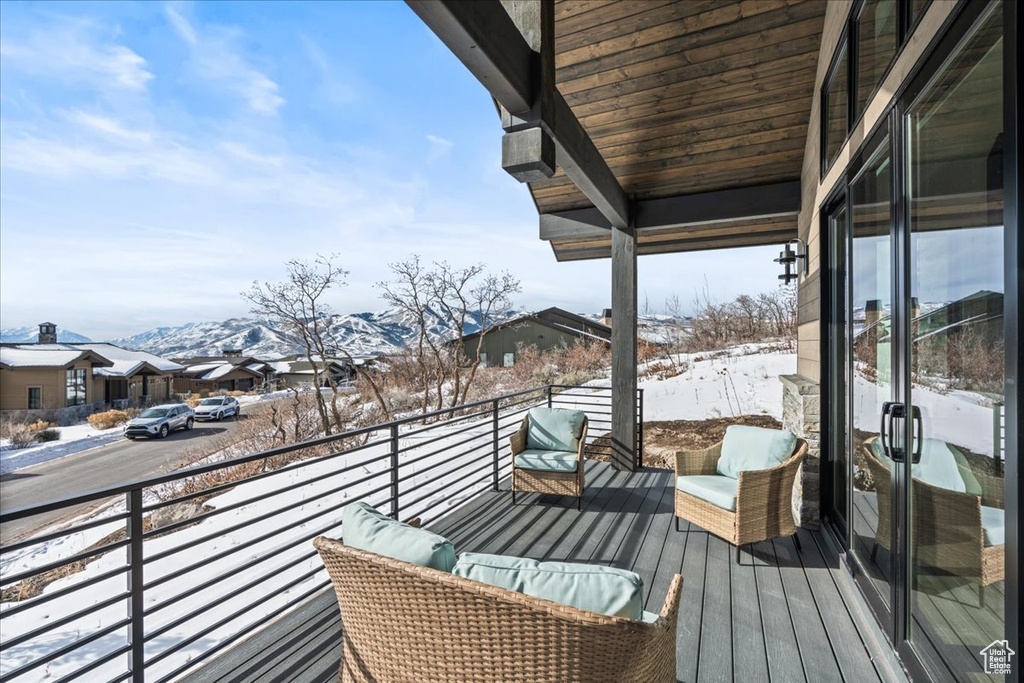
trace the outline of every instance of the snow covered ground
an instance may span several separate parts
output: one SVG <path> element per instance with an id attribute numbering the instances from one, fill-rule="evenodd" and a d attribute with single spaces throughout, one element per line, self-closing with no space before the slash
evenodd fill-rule
<path id="1" fill-rule="evenodd" d="M 87 423 L 58 428 L 62 437 L 56 441 L 47 442 L 22 449 L 11 449 L 7 439 L 0 440 L 0 474 L 5 474 L 27 467 L 51 461 L 93 448 L 111 443 L 124 438 L 121 426 L 105 430 L 97 430 Z"/>
<path id="2" fill-rule="evenodd" d="M 796 373 L 796 353 L 780 350 L 774 345 L 747 344 L 733 348 L 721 356 L 705 353 L 683 354 L 678 358 L 689 365 L 688 371 L 666 380 L 650 379 L 641 381 L 638 386 L 644 389 L 644 421 L 679 420 L 694 420 L 750 414 L 764 414 L 782 419 L 782 387 L 777 376 Z"/>
<path id="3" fill-rule="evenodd" d="M 385 433 L 375 435 L 369 446 L 334 458 L 298 463 L 227 490 L 205 502 L 206 508 L 218 512 L 170 533 L 144 539 L 148 678 L 165 676 L 237 632 L 251 632 L 275 612 L 325 583 L 325 572 L 310 543 L 317 534 L 338 535 L 341 507 L 359 498 L 388 510 L 390 491 L 390 446 Z M 0 604 L 6 643 L 68 615 L 94 607 L 88 615 L 2 650 L 0 665 L 7 672 L 110 627 L 111 632 L 16 680 L 57 679 L 125 645 L 127 606 L 124 600 L 126 553 L 121 547 L 88 564 L 84 570 L 49 583 L 40 599 Z M 417 516 L 429 520 L 450 512 L 492 485 L 492 421 L 486 417 L 426 428 L 414 422 L 402 428 L 399 476 L 401 519 Z M 715 358 L 686 357 L 691 368 L 678 378 L 644 381 L 646 420 L 690 419 L 745 413 L 781 414 L 781 388 L 776 375 L 795 371 L 795 355 L 752 345 Z M 116 522 L 1 555 L 0 576 L 7 577 L 71 557 L 125 524 Z M 500 464 L 506 472 L 509 459 L 506 434 L 516 427 L 522 414 L 503 415 Z M 124 670 L 125 655 L 119 655 L 89 674 L 107 680 Z M 108 573 L 113 575 L 85 588 L 82 583 Z M 157 502 L 159 491 L 147 491 L 146 502 Z M 598 408 L 594 421 L 606 419 L 606 408 Z M 202 604 L 208 606 L 193 618 L 186 615 Z M 100 513 L 108 516 L 124 509 L 118 506 Z M 583 403 L 603 402 L 581 396 Z"/>

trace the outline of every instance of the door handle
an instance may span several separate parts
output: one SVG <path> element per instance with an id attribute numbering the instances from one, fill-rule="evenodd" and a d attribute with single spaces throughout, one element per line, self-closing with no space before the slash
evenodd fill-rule
<path id="1" fill-rule="evenodd" d="M 923 436 L 923 423 L 921 409 L 917 406 L 912 406 L 913 434 L 913 439 L 912 464 L 918 464 L 921 459 Z"/>
<path id="2" fill-rule="evenodd" d="M 896 402 L 885 402 L 883 405 L 880 438 L 882 441 L 883 451 L 893 462 L 903 462 L 904 458 L 904 448 L 893 445 L 894 424 L 894 420 L 906 418 L 906 408 L 904 404 Z"/>

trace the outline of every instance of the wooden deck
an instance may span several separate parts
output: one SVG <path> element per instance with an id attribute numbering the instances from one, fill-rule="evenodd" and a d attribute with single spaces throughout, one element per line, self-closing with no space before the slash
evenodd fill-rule
<path id="1" fill-rule="evenodd" d="M 788 538 L 744 548 L 740 565 L 735 564 L 735 548 L 695 526 L 684 525 L 679 533 L 674 528 L 672 476 L 668 471 L 648 469 L 633 473 L 616 472 L 603 462 L 588 462 L 587 488 L 582 513 L 575 510 L 575 500 L 525 494 L 513 508 L 508 492 L 486 493 L 430 527 L 450 539 L 458 550 L 522 555 L 536 558 L 606 564 L 639 572 L 645 581 L 647 610 L 658 611 L 675 572 L 684 575 L 677 648 L 677 681 L 857 681 L 901 681 L 905 679 L 849 578 L 838 569 L 838 557 L 826 537 L 801 529 L 802 552 Z M 193 682 L 327 681 L 336 679 L 340 654 L 340 624 L 333 592 L 318 596 L 209 663 L 186 680 Z"/>

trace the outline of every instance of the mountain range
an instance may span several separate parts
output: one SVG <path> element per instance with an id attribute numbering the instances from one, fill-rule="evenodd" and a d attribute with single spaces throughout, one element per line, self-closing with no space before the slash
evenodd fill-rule
<path id="1" fill-rule="evenodd" d="M 273 359 L 302 352 L 302 348 L 285 333 L 264 321 L 254 318 L 239 317 L 219 322 L 202 322 L 156 328 L 139 334 L 107 341 L 125 348 L 145 351 L 167 358 L 187 358 L 195 356 L 219 355 L 226 349 L 240 349 L 244 355 L 268 359 Z M 417 327 L 410 315 L 395 308 L 381 311 L 329 316 L 330 335 L 339 346 L 355 356 L 392 353 L 416 341 Z M 675 322 L 669 316 L 643 315 L 640 321 L 640 337 L 654 340 L 658 339 L 665 326 Z M 37 338 L 37 328 L 12 328 L 0 330 L 0 342 L 34 342 Z M 454 336 L 454 329 L 442 316 L 430 311 L 428 328 L 434 337 L 446 339 Z M 68 330 L 58 329 L 58 339 L 62 342 L 86 342 L 92 340 Z M 464 333 L 476 332 L 480 326 L 479 316 L 470 315 Z M 488 322 L 500 321 L 521 314 L 516 311 L 507 311 Z M 597 314 L 583 314 L 589 318 L 600 320 Z"/>

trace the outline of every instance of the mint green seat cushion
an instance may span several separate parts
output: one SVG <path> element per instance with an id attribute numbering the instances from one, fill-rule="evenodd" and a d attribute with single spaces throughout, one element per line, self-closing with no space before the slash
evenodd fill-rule
<path id="1" fill-rule="evenodd" d="M 360 502 L 344 507 L 342 518 L 343 528 L 343 542 L 351 547 L 399 560 L 451 573 L 456 561 L 453 544 L 441 536 L 422 529 L 415 528 L 387 517 L 368 504 Z"/>
<path id="2" fill-rule="evenodd" d="M 652 624 L 656 622 L 660 615 L 657 613 L 650 612 L 646 610 L 642 612 L 642 616 L 641 621 L 648 624 Z"/>
<path id="3" fill-rule="evenodd" d="M 528 449 L 515 456 L 514 467 L 522 469 L 550 472 L 575 472 L 577 467 L 577 452 L 563 451 L 551 451 L 535 449 Z"/>
<path id="4" fill-rule="evenodd" d="M 724 475 L 691 475 L 677 477 L 677 489 L 726 510 L 735 511 L 735 507 L 738 487 L 738 480 Z"/>
<path id="5" fill-rule="evenodd" d="M 453 574 L 535 597 L 597 613 L 640 621 L 643 614 L 643 580 L 637 573 L 605 566 L 558 562 L 546 562 L 525 558 L 475 553 L 462 553 L 456 563 Z"/>
<path id="6" fill-rule="evenodd" d="M 981 506 L 981 522 L 984 534 L 984 546 L 989 547 L 1003 545 L 1005 544 L 1005 510 L 986 506 Z"/>
<path id="7" fill-rule="evenodd" d="M 528 449 L 555 451 L 578 451 L 579 442 L 582 432 L 585 415 L 582 411 L 573 410 L 537 407 L 530 410 L 528 414 L 527 445 Z"/>
<path id="8" fill-rule="evenodd" d="M 736 479 L 741 471 L 760 470 L 768 469 L 778 466 L 792 455 L 796 441 L 795 435 L 785 430 L 776 430 L 740 425 L 732 425 L 727 428 L 722 445 L 721 456 L 717 465 L 717 471 L 721 475 Z"/>

